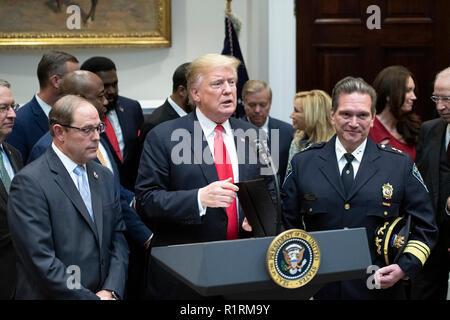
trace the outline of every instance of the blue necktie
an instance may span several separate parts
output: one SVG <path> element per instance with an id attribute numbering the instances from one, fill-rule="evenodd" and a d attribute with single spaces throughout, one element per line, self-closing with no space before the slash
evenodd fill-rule
<path id="1" fill-rule="evenodd" d="M 92 204 L 90 191 L 84 167 L 83 167 L 79 165 L 78 166 L 74 168 L 73 172 L 76 174 L 77 180 L 77 187 L 84 202 L 92 220 L 94 221 L 94 219 L 92 209 Z"/>
<path id="2" fill-rule="evenodd" d="M 8 194 L 9 192 L 11 183 L 11 179 L 8 173 L 4 164 L 3 157 L 3 150 L 0 146 L 0 171 L 1 179 Z"/>

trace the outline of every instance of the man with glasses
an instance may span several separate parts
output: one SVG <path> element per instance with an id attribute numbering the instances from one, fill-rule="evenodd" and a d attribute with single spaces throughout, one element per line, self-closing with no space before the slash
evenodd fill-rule
<path id="1" fill-rule="evenodd" d="M 11 133 L 16 115 L 15 112 L 18 106 L 14 101 L 10 88 L 10 84 L 6 81 L 0 79 L 0 176 L 1 180 L 0 187 L 0 277 L 0 300 L 14 299 L 16 273 L 14 249 L 12 243 L 6 216 L 7 214 L 7 204 L 11 181 L 16 173 L 22 168 L 22 159 L 19 151 L 4 141 L 7 136 Z"/>
<path id="2" fill-rule="evenodd" d="M 128 248 L 124 235 L 126 228 L 122 217 L 118 192 L 113 188 L 114 178 L 111 171 L 91 160 L 96 158 L 100 135 L 104 128 L 96 108 L 85 99 L 72 95 L 67 95 L 57 101 L 49 114 L 50 131 L 54 141 L 44 155 L 21 170 L 13 179 L 8 206 L 8 220 L 17 257 L 17 284 L 16 299 L 101 299 L 112 300 L 124 297 L 128 263 Z"/>
<path id="3" fill-rule="evenodd" d="M 448 280 L 450 268 L 450 218 L 449 214 L 450 210 L 450 110 L 450 66 L 437 74 L 434 84 L 434 90 L 431 98 L 436 104 L 436 109 L 440 117 L 423 123 L 418 140 L 416 160 L 418 167 L 430 192 L 430 196 L 434 207 L 439 231 L 439 239 L 426 264 L 423 271 L 413 283 L 412 298 L 420 299 L 447 300 Z"/>
<path id="4" fill-rule="evenodd" d="M 127 286 L 127 299 L 137 298 L 139 291 L 143 290 L 142 279 L 144 272 L 144 263 L 142 255 L 146 253 L 152 237 L 152 233 L 144 223 L 134 209 L 130 205 L 134 198 L 134 193 L 122 186 L 120 182 L 119 170 L 112 154 L 108 146 L 107 138 L 104 134 L 104 126 L 102 123 L 99 146 L 97 153 L 97 161 L 108 168 L 113 172 L 115 180 L 114 187 L 120 190 L 120 197 L 123 216 L 127 229 L 127 238 L 130 249 L 130 255 L 129 276 Z M 105 117 L 107 100 L 104 95 L 104 86 L 102 80 L 95 74 L 89 71 L 83 70 L 77 70 L 66 75 L 63 80 L 62 85 L 62 93 L 65 95 L 69 94 L 78 95 L 84 98 L 95 106 L 102 121 Z M 52 137 L 49 132 L 40 138 L 31 151 L 28 161 L 30 163 L 45 153 L 52 143 Z"/>
<path id="5" fill-rule="evenodd" d="M 48 115 L 53 105 L 61 96 L 61 82 L 65 74 L 79 69 L 79 64 L 77 59 L 73 56 L 67 53 L 58 51 L 50 51 L 43 55 L 38 65 L 37 74 L 40 88 L 38 93 L 27 103 L 18 110 L 13 132 L 8 138 L 7 141 L 21 152 L 24 163 L 26 163 L 30 152 L 36 141 L 49 130 L 48 125 Z"/>

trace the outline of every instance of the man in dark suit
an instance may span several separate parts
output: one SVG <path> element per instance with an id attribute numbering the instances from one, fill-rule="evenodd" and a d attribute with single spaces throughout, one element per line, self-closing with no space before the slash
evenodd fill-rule
<path id="1" fill-rule="evenodd" d="M 242 91 L 242 98 L 244 103 L 244 107 L 246 115 L 244 119 L 263 130 L 267 137 L 267 144 L 274 162 L 278 169 L 278 174 L 280 178 L 280 184 L 283 183 L 286 171 L 290 146 L 295 131 L 292 125 L 269 116 L 272 100 L 272 90 L 265 82 L 257 80 L 248 80 L 244 85 Z"/>
<path id="2" fill-rule="evenodd" d="M 187 83 L 186 74 L 190 63 L 185 63 L 176 68 L 172 78 L 172 93 L 161 106 L 155 109 L 149 117 L 145 121 L 140 129 L 139 144 L 139 151 L 134 158 L 135 164 L 138 168 L 140 160 L 145 140 L 146 137 L 149 131 L 159 124 L 171 120 L 176 119 L 190 113 L 193 109 L 189 102 L 189 95 L 187 89 Z"/>
<path id="3" fill-rule="evenodd" d="M 407 276 L 412 278 L 419 273 L 436 242 L 436 227 L 432 207 L 427 190 L 415 165 L 407 155 L 386 145 L 376 144 L 367 136 L 374 119 L 376 94 L 373 88 L 360 78 L 347 77 L 338 82 L 333 90 L 331 119 L 337 134 L 327 143 L 315 144 L 294 156 L 290 164 L 284 184 L 283 218 L 287 228 L 299 228 L 313 231 L 365 227 L 373 265 L 380 267 L 373 276 L 376 286 L 369 286 L 366 278 L 348 281 L 333 282 L 325 285 L 314 297 L 318 299 L 406 299 L 404 289 L 399 281 Z M 379 252 L 375 240 L 375 229 L 403 214 L 411 216 L 412 224 L 409 241 L 397 262 L 389 261 L 389 265 L 382 267 L 386 261 Z"/>
<path id="4" fill-rule="evenodd" d="M 0 79 L 0 175 L 1 179 L 0 188 L 0 300 L 8 300 L 14 298 L 16 275 L 15 256 L 10 233 L 7 221 L 7 206 L 9 190 L 11 181 L 16 173 L 22 168 L 22 159 L 19 151 L 4 141 L 11 132 L 14 124 L 15 116 L 15 110 L 18 105 L 16 105 L 10 89 L 10 84 L 6 81 Z"/>
<path id="5" fill-rule="evenodd" d="M 142 277 L 145 268 L 144 255 L 149 246 L 152 233 L 142 221 L 134 209 L 130 205 L 134 198 L 134 193 L 120 185 L 120 178 L 118 169 L 113 156 L 108 146 L 107 138 L 101 134 L 96 161 L 100 163 L 112 171 L 114 175 L 114 186 L 120 193 L 121 206 L 124 220 L 127 228 L 127 239 L 130 250 L 130 259 L 126 298 L 130 299 L 136 298 L 143 287 L 142 282 Z M 83 70 L 79 70 L 68 74 L 64 77 L 62 85 L 62 91 L 64 95 L 71 94 L 78 95 L 84 98 L 97 108 L 101 120 L 105 118 L 107 100 L 104 96 L 104 88 L 103 83 L 97 75 L 89 71 Z M 37 141 L 30 154 L 29 161 L 30 163 L 45 153 L 52 142 L 52 138 L 49 131 Z"/>
<path id="6" fill-rule="evenodd" d="M 243 212 L 236 201 L 236 192 L 239 188 L 233 183 L 261 177 L 261 166 L 256 160 L 255 150 L 249 147 L 249 136 L 244 136 L 244 131 L 253 132 L 256 137 L 257 129 L 249 123 L 231 117 L 236 107 L 237 59 L 217 54 L 210 54 L 199 58 L 192 62 L 187 75 L 190 97 L 196 107 L 195 111 L 183 117 L 162 123 L 149 132 L 146 139 L 140 165 L 136 186 L 136 202 L 138 211 L 144 215 L 154 233 L 151 246 L 157 246 L 231 239 L 247 236 L 250 229 Z M 158 299 L 192 299 L 200 296 L 159 267 L 152 258 L 149 263 L 149 296 Z M 253 153 L 253 164 L 249 159 Z"/>
<path id="7" fill-rule="evenodd" d="M 436 104 L 436 109 L 440 117 L 423 123 L 419 136 L 416 159 L 417 165 L 424 178 L 425 182 L 429 189 L 431 198 L 435 211 L 439 234 L 439 239 L 428 260 L 424 267 L 423 271 L 413 283 L 412 299 L 420 299 L 447 300 L 448 280 L 450 269 L 450 218 L 448 214 L 450 210 L 450 150 L 449 146 L 450 136 L 450 67 L 440 72 L 436 77 L 432 99 Z"/>
<path id="8" fill-rule="evenodd" d="M 139 132 L 144 120 L 141 106 L 138 101 L 121 96 L 119 96 L 117 70 L 113 61 L 105 57 L 92 57 L 84 62 L 80 69 L 90 71 L 98 75 L 103 81 L 105 92 L 105 96 L 108 101 L 107 107 L 107 116 L 105 119 L 106 127 L 104 135 L 106 136 L 115 160 L 119 168 L 121 184 L 126 188 L 133 191 L 137 174 L 137 165 L 134 160 L 134 155 L 139 152 L 138 138 L 141 132 Z"/>
<path id="9" fill-rule="evenodd" d="M 48 115 L 53 105 L 61 96 L 61 79 L 68 73 L 79 69 L 78 60 L 73 56 L 67 53 L 58 51 L 50 51 L 43 55 L 38 65 L 37 74 L 40 88 L 38 93 L 26 104 L 21 107 L 18 111 L 12 134 L 8 137 L 7 141 L 21 152 L 24 163 L 26 163 L 30 152 L 37 140 L 49 130 L 48 123 Z"/>
<path id="10" fill-rule="evenodd" d="M 125 228 L 120 206 L 119 193 L 113 188 L 114 178 L 110 170 L 91 160 L 96 159 L 100 132 L 104 130 L 104 125 L 100 120 L 97 109 L 84 99 L 73 95 L 66 95 L 56 102 L 49 114 L 50 131 L 53 137 L 53 142 L 44 155 L 21 170 L 13 179 L 8 206 L 8 220 L 17 257 L 18 277 L 16 299 L 106 299 L 110 300 L 124 297 L 128 260 L 128 247 L 124 236 Z"/>

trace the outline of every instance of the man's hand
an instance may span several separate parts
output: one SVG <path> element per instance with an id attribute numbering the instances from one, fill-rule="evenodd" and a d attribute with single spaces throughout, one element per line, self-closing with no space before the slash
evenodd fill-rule
<path id="1" fill-rule="evenodd" d="M 251 232 L 252 231 L 252 227 L 248 222 L 247 218 L 245 217 L 242 224 L 242 229 L 248 232 Z"/>
<path id="2" fill-rule="evenodd" d="M 232 201 L 236 198 L 239 188 L 235 185 L 231 183 L 231 178 L 221 181 L 217 181 L 210 184 L 205 187 L 199 189 L 199 196 L 202 207 L 215 207 L 213 208 L 222 207 L 228 207 Z"/>
<path id="3" fill-rule="evenodd" d="M 450 212 L 450 197 L 448 197 L 447 200 L 447 206 L 446 204 L 447 208 L 447 212 Z"/>
<path id="4" fill-rule="evenodd" d="M 106 290 L 102 290 L 96 293 L 96 295 L 102 300 L 115 300 L 112 295 L 110 291 Z"/>
<path id="5" fill-rule="evenodd" d="M 406 276 L 406 275 L 403 271 L 399 266 L 398 264 L 391 264 L 391 265 L 381 268 L 377 270 L 374 276 L 375 283 L 379 288 L 384 289 L 388 288 L 392 286 L 398 281 Z"/>

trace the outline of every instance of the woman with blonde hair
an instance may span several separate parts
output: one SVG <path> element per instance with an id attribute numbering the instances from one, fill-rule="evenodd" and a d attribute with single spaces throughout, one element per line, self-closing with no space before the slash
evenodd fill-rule
<path id="1" fill-rule="evenodd" d="M 335 133 L 335 131 L 331 123 L 330 115 L 331 109 L 331 98 L 325 91 L 319 90 L 312 90 L 310 91 L 302 91 L 297 93 L 294 98 L 294 110 L 290 117 L 293 121 L 293 126 L 296 131 L 290 148 L 288 164 L 294 155 L 294 154 L 304 149 L 313 143 L 326 142 L 332 138 Z"/>

